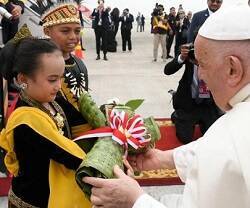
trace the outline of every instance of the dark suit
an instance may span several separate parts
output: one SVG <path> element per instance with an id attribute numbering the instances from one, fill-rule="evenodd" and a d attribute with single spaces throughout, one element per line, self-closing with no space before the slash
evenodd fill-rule
<path id="1" fill-rule="evenodd" d="M 173 33 L 171 34 L 169 33 L 167 37 L 167 41 L 166 39 L 167 43 L 166 45 L 167 53 L 167 57 L 171 56 L 170 55 L 171 47 L 174 39 L 175 33 L 176 21 L 176 17 L 174 15 L 170 14 L 169 13 L 168 19 L 168 23 L 171 28 L 171 29 Z"/>
<path id="2" fill-rule="evenodd" d="M 101 12 L 101 16 L 97 9 L 94 9 L 94 10 L 91 16 L 94 18 L 92 24 L 93 22 L 92 28 L 94 29 L 96 38 L 96 52 L 99 56 L 100 55 L 101 45 L 101 39 L 102 41 L 102 49 L 105 56 L 107 52 L 107 36 L 110 25 L 109 17 L 109 13 L 106 10 Z M 100 21 L 100 17 L 101 19 L 101 23 L 100 25 L 98 24 Z"/>
<path id="3" fill-rule="evenodd" d="M 191 24 L 189 28 L 188 35 L 188 40 L 187 38 L 188 43 L 193 43 L 197 35 L 200 28 L 208 17 L 209 17 L 209 13 L 208 9 L 201 11 L 194 14 L 192 19 Z"/>
<path id="4" fill-rule="evenodd" d="M 198 99 L 192 98 L 192 93 L 191 86 L 193 82 L 194 65 L 186 60 L 185 65 L 185 70 L 183 75 L 180 81 L 176 92 L 173 96 L 173 106 L 175 110 L 171 117 L 172 121 L 175 123 L 176 129 L 176 134 L 179 140 L 183 143 L 187 143 L 192 141 L 194 128 L 195 124 L 200 124 L 201 131 L 203 135 L 210 126 L 219 116 L 218 110 L 212 98 L 201 99 L 201 98 Z M 178 64 L 178 57 L 177 57 L 167 64 L 164 69 L 164 73 L 167 75 L 173 74 L 182 68 L 183 64 Z"/>
<path id="5" fill-rule="evenodd" d="M 175 58 L 180 52 L 180 46 L 186 43 L 187 43 L 187 32 L 190 25 L 190 20 L 189 22 L 188 18 L 184 18 L 182 26 L 179 25 L 181 24 L 177 24 L 175 30 L 176 30 L 175 37 Z M 180 21 L 179 18 L 178 21 Z"/>
<path id="6" fill-rule="evenodd" d="M 125 19 L 124 15 L 123 17 L 122 15 L 119 19 L 121 22 L 121 28 L 122 44 L 122 50 L 125 51 L 126 51 L 126 44 L 128 41 L 128 50 L 131 51 L 132 49 L 131 36 L 132 24 L 134 20 L 134 18 L 132 14 L 128 14 Z"/>

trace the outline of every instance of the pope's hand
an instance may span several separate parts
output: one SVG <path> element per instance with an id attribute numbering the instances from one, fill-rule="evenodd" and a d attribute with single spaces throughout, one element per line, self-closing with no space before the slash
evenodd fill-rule
<path id="1" fill-rule="evenodd" d="M 133 169 L 133 170 L 138 171 L 150 170 L 163 169 L 165 168 L 170 169 L 174 169 L 175 167 L 173 157 L 173 152 L 172 150 L 164 151 L 156 149 L 152 149 L 150 148 L 149 150 L 142 154 L 140 154 L 133 156 L 129 156 L 128 160 Z"/>
<path id="2" fill-rule="evenodd" d="M 92 194 L 90 199 L 93 205 L 97 207 L 108 208 L 131 208 L 135 202 L 143 193 L 143 191 L 137 182 L 132 178 L 128 176 L 117 166 L 115 166 L 114 169 L 114 174 L 116 178 L 114 179 L 104 179 L 100 178 L 88 177 L 83 178 L 84 182 L 92 185 L 93 186 L 92 190 Z"/>

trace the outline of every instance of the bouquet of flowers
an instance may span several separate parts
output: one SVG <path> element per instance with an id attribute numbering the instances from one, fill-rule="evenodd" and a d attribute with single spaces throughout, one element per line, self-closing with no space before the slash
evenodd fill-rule
<path id="1" fill-rule="evenodd" d="M 104 112 L 101 111 L 87 92 L 79 98 L 79 107 L 80 111 L 84 117 L 94 129 L 94 130 L 89 131 L 74 139 L 75 142 L 87 153 L 86 157 L 76 172 L 76 181 L 88 198 L 91 194 L 91 187 L 89 184 L 85 184 L 82 180 L 83 177 L 88 176 L 107 178 L 114 178 L 113 169 L 116 164 L 123 169 L 123 158 L 130 154 L 136 154 L 144 151 L 148 148 L 152 147 L 159 138 L 160 140 L 160 132 L 156 123 L 152 117 L 143 119 L 140 115 L 135 115 L 135 110 L 142 104 L 143 100 L 132 100 L 123 105 L 114 103 L 102 106 Z"/>

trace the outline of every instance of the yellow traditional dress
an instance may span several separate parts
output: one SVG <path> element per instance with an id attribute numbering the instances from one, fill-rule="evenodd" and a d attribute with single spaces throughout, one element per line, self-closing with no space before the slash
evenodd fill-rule
<path id="1" fill-rule="evenodd" d="M 15 144 L 17 141 L 14 137 L 14 130 L 22 125 L 33 130 L 45 140 L 44 142 L 50 142 L 67 153 L 77 158 L 82 159 L 85 157 L 85 153 L 74 142 L 60 134 L 58 127 L 53 120 L 48 114 L 37 108 L 33 107 L 18 107 L 12 114 L 9 119 L 5 129 L 2 130 L 0 140 L 0 146 L 6 150 L 5 163 L 9 172 L 13 174 L 14 178 L 22 177 L 23 171 L 19 163 L 19 154 L 17 157 Z M 49 191 L 48 208 L 71 208 L 73 207 L 78 208 L 87 208 L 92 206 L 86 198 L 76 183 L 75 178 L 75 171 L 50 158 L 49 163 L 48 177 Z M 35 149 L 30 145 L 30 150 L 32 154 L 36 155 Z M 39 198 L 40 193 L 33 193 Z M 43 155 L 41 157 L 47 157 L 49 156 Z M 31 171 L 34 167 L 30 167 Z"/>

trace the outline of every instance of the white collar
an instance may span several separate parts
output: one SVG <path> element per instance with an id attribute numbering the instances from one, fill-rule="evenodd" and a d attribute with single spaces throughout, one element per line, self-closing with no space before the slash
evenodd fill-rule
<path id="1" fill-rule="evenodd" d="M 208 7 L 209 16 L 215 12 L 211 11 Z"/>
<path id="2" fill-rule="evenodd" d="M 232 107 L 241 102 L 248 101 L 250 101 L 250 83 L 249 83 L 241 89 L 231 98 L 229 102 L 230 106 L 232 106 Z"/>

